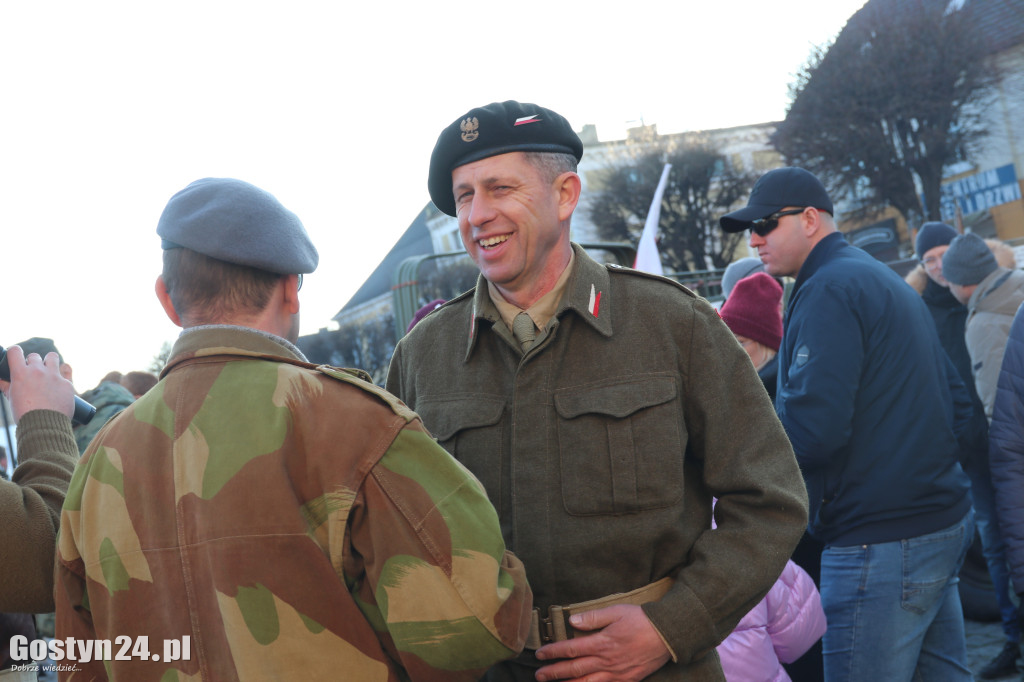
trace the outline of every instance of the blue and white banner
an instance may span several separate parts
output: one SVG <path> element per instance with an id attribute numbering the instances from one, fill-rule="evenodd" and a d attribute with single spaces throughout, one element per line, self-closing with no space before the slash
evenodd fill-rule
<path id="1" fill-rule="evenodd" d="M 979 172 L 957 180 L 943 184 L 941 188 L 941 212 L 944 221 L 952 223 L 955 218 L 958 207 L 963 216 L 1023 198 L 1013 164 L 1009 164 L 998 168 Z"/>

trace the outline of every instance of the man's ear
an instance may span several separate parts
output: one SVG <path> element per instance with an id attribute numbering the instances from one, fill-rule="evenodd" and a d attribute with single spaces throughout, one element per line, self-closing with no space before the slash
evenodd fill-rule
<path id="1" fill-rule="evenodd" d="M 804 210 L 800 217 L 803 222 L 803 227 L 807 237 L 814 237 L 823 226 L 822 218 L 817 208 L 809 207 Z"/>
<path id="2" fill-rule="evenodd" d="M 165 283 L 161 274 L 157 279 L 155 285 L 155 292 L 167 316 L 176 326 L 183 327 L 180 317 L 175 309 Z"/>
<path id="3" fill-rule="evenodd" d="M 299 287 L 299 275 L 287 275 L 284 279 L 284 299 L 285 309 L 292 315 L 299 313 L 299 299 L 298 295 Z"/>
<path id="4" fill-rule="evenodd" d="M 581 195 L 581 180 L 577 173 L 567 172 L 559 176 L 555 181 L 555 187 L 559 194 L 559 202 L 558 217 L 560 222 L 564 222 L 570 218 L 578 203 Z"/>

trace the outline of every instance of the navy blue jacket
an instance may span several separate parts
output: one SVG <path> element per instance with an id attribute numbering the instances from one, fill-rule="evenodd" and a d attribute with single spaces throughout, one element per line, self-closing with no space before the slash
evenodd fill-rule
<path id="1" fill-rule="evenodd" d="M 779 356 L 777 411 L 792 443 L 805 478 L 810 502 L 810 532 L 818 541 L 839 546 L 896 541 L 934 532 L 958 522 L 970 510 L 969 483 L 960 466 L 952 421 L 951 364 L 939 342 L 931 316 L 919 295 L 888 267 L 834 233 L 816 245 L 801 268 L 790 297 Z"/>
<path id="2" fill-rule="evenodd" d="M 991 474 L 996 493 L 996 512 L 1011 568 L 1015 592 L 1024 595 L 1024 503 L 1021 498 L 1024 487 L 1024 311 L 1023 305 L 1016 313 L 1009 334 L 998 381 L 989 436 Z"/>
<path id="3" fill-rule="evenodd" d="M 973 465 L 988 471 L 988 420 L 985 414 L 985 408 L 976 392 L 971 359 L 965 342 L 965 327 L 968 309 L 956 299 L 947 287 L 940 286 L 928 277 L 922 297 L 935 323 L 940 342 L 952 361 L 959 377 L 964 383 L 971 402 L 971 412 L 961 439 L 961 464 L 965 469 Z"/>

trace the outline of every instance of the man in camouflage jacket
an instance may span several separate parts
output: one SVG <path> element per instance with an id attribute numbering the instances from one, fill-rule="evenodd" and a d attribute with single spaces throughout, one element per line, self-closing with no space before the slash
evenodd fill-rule
<path id="1" fill-rule="evenodd" d="M 308 364 L 295 346 L 298 276 L 315 268 L 316 255 L 297 219 L 263 191 L 234 180 L 202 180 L 172 198 L 157 229 L 164 240 L 164 271 L 156 291 L 171 320 L 185 327 L 157 386 L 110 422 L 95 439 L 78 467 L 63 511 L 56 588 L 58 638 L 101 639 L 130 643 L 127 660 L 80 662 L 60 679 L 186 680 L 473 680 L 492 663 L 514 655 L 523 645 L 532 598 L 520 562 L 504 549 L 495 512 L 479 483 L 432 440 L 416 416 L 393 397 L 351 372 Z M 270 298 L 244 314 L 226 314 L 222 295 L 192 297 L 209 270 L 250 278 L 250 293 L 265 279 Z M 275 244 L 263 254 L 251 253 L 267 242 Z M 246 233 L 244 240 L 231 233 L 234 226 Z"/>

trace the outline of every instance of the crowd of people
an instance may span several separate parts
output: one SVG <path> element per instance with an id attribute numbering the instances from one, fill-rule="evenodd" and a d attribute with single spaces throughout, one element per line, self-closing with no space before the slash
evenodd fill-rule
<path id="1" fill-rule="evenodd" d="M 436 208 L 457 219 L 463 244 L 481 273 L 473 290 L 423 307 L 397 345 L 384 389 L 360 371 L 310 363 L 296 346 L 302 277 L 316 270 L 318 254 L 298 217 L 262 188 L 228 177 L 199 179 L 170 197 L 155 229 L 164 255 L 155 295 L 169 319 L 183 330 L 160 377 L 112 376 L 82 396 L 99 408 L 87 431 L 71 423 L 75 393 L 69 368 L 53 347 L 26 342 L 9 348 L 11 381 L 3 386 L 16 421 L 20 466 L 0 487 L 9 570 L 0 571 L 0 611 L 56 614 L 55 638 L 188 643 L 187 654 L 69 660 L 57 675 L 63 680 L 289 679 L 550 681 L 971 680 L 956 578 L 977 526 L 1000 601 L 1007 646 L 981 677 L 1015 672 L 1020 635 L 1013 593 L 1024 588 L 1024 360 L 1023 273 L 999 266 L 992 246 L 937 222 L 921 227 L 915 244 L 925 278 L 917 289 L 842 237 L 831 199 L 819 180 L 802 168 L 776 168 L 758 179 L 745 206 L 720 218 L 724 232 L 748 231 L 755 257 L 739 261 L 726 273 L 721 311 L 670 279 L 595 261 L 570 238 L 571 219 L 580 201 L 582 142 L 563 116 L 534 104 L 506 101 L 471 109 L 441 131 L 429 160 L 428 189 Z M 0 681 L 36 679 L 26 666 L 13 666 Z"/>

